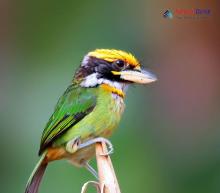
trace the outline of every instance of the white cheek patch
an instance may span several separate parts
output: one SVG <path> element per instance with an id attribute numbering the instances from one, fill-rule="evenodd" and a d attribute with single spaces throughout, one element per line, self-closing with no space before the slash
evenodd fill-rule
<path id="1" fill-rule="evenodd" d="M 102 84 L 107 84 L 117 89 L 124 90 L 128 89 L 127 88 L 127 84 L 109 80 L 107 79 L 101 78 L 97 79 L 98 73 L 94 73 L 90 75 L 89 75 L 82 81 L 80 85 L 83 87 L 92 87 Z"/>
<path id="2" fill-rule="evenodd" d="M 99 84 L 99 79 L 97 79 L 97 75 L 99 74 L 96 73 L 94 73 L 88 76 L 82 81 L 80 85 L 83 87 L 93 87 Z"/>

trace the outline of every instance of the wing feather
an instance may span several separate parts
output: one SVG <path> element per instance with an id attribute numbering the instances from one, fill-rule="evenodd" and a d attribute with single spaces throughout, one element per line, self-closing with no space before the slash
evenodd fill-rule
<path id="1" fill-rule="evenodd" d="M 55 108 L 55 110 L 48 122 L 44 130 L 42 135 L 40 149 L 39 151 L 39 155 L 59 137 L 70 128 L 71 128 L 86 116 L 93 111 L 94 108 L 96 104 L 96 95 L 93 89 L 88 89 L 76 86 L 77 85 L 70 85 L 67 89 L 63 95 L 59 100 Z"/>

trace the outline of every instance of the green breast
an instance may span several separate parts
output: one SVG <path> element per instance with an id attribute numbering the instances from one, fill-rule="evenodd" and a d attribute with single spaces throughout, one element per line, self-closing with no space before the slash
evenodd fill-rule
<path id="1" fill-rule="evenodd" d="M 122 98 L 116 95 L 114 95 L 108 91 L 105 90 L 100 87 L 96 87 L 98 88 L 87 88 L 90 89 L 94 89 L 94 91 L 97 95 L 97 102 L 95 107 L 92 112 L 71 128 L 58 139 L 54 142 L 54 144 L 59 145 L 63 144 L 72 139 L 76 137 L 80 137 L 83 141 L 92 138 L 101 136 L 102 137 L 109 137 L 115 129 L 120 121 L 121 115 L 123 113 L 124 109 L 124 103 Z"/>

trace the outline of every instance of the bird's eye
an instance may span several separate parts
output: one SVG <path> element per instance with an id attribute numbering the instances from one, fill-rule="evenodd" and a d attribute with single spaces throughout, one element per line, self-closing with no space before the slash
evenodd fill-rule
<path id="1" fill-rule="evenodd" d="M 118 60 L 117 59 L 116 64 L 119 68 L 123 68 L 125 66 L 125 62 L 122 60 Z"/>

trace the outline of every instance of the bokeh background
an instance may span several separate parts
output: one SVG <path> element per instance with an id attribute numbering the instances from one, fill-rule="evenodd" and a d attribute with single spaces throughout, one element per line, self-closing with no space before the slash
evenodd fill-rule
<path id="1" fill-rule="evenodd" d="M 1 0 L 0 5 L 0 121 L 1 136 L 0 145 L 1 149 L 0 170 L 0 191 L 6 193 L 23 192 L 27 180 L 38 159 L 37 155 L 41 133 L 58 99 L 72 79 L 73 73 L 79 65 L 82 58 L 88 51 L 97 48 L 113 48 L 126 50 L 135 54 L 143 64 L 157 74 L 159 81 L 151 85 L 143 86 L 132 86 L 128 92 L 126 100 L 127 108 L 117 131 L 111 139 L 115 147 L 115 152 L 112 157 L 122 192 L 135 193 L 220 193 L 220 187 L 220 63 L 220 43 L 219 39 L 220 29 L 219 9 L 220 5 L 217 1 L 176 1 L 172 0 L 168 1 L 106 1 L 100 0 L 86 1 L 73 1 L 43 0 L 33 1 L 23 0 L 14 2 L 6 0 Z M 94 179 L 86 170 L 73 167 L 65 161 L 59 161 L 49 165 L 40 188 L 40 192 L 67 193 L 79 193 L 84 182 Z M 162 15 L 167 8 L 173 10 L 177 8 L 205 8 L 211 10 L 211 15 L 205 18 L 165 19 Z M 92 188 L 87 192 L 96 192 Z"/>

